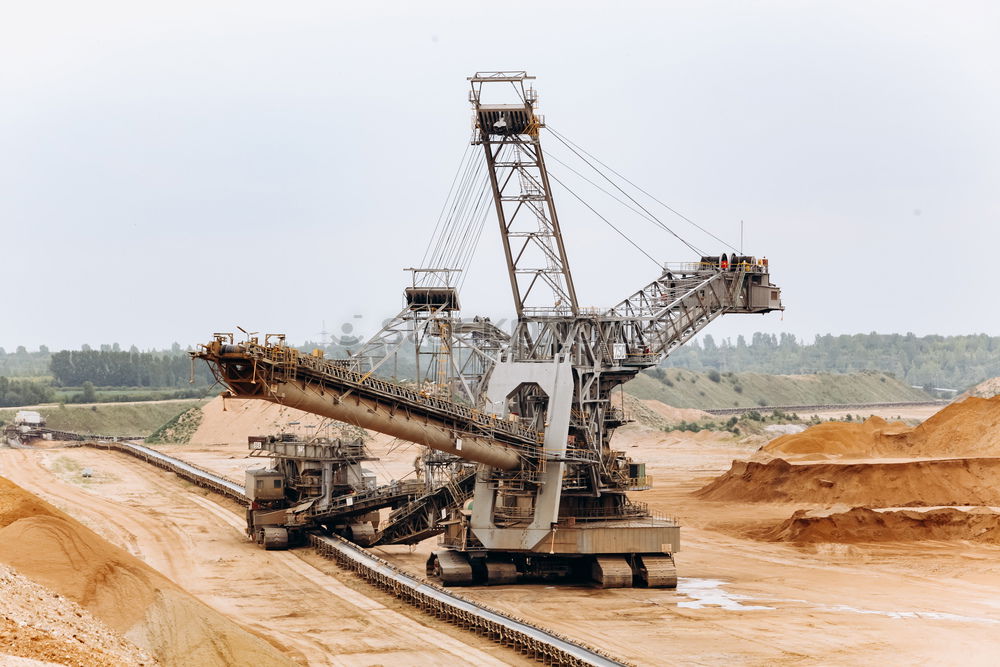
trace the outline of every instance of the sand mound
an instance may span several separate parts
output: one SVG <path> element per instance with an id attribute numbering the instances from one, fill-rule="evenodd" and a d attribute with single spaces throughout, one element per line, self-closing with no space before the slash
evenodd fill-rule
<path id="1" fill-rule="evenodd" d="M 807 464 L 793 465 L 782 459 L 776 459 L 766 463 L 734 461 L 731 469 L 694 494 L 708 500 L 754 502 L 795 502 L 821 504 L 842 503 L 883 507 L 915 505 L 924 506 L 949 505 L 1000 505 L 1000 459 L 953 459 L 871 464 Z"/>
<path id="2" fill-rule="evenodd" d="M 922 456 L 1000 456 L 1000 396 L 988 399 L 973 397 L 949 405 L 922 423 L 906 435 L 906 444 Z"/>
<path id="3" fill-rule="evenodd" d="M 901 423 L 890 424 L 878 417 L 872 417 L 862 423 L 828 422 L 819 424 L 798 433 L 788 434 L 777 438 L 763 447 L 764 451 L 779 454 L 825 454 L 848 455 L 870 455 L 884 437 L 893 436 L 910 431 L 909 427 Z"/>
<path id="4" fill-rule="evenodd" d="M 365 430 L 292 408 L 256 399 L 223 399 L 220 395 L 200 408 L 203 414 L 199 425 L 187 442 L 196 445 L 209 445 L 238 443 L 246 446 L 247 436 L 272 434 L 284 431 L 290 431 L 304 435 L 327 434 L 327 428 L 331 437 L 361 437 L 365 435 Z"/>
<path id="5" fill-rule="evenodd" d="M 716 419 L 714 416 L 701 410 L 690 408 L 676 408 L 656 400 L 650 399 L 640 399 L 637 402 L 669 423 L 678 423 L 682 421 L 691 422 Z"/>
<path id="6" fill-rule="evenodd" d="M 29 575 L 33 580 L 75 601 L 112 627 L 123 632 L 129 629 L 152 602 L 156 587 L 146 566 L 118 549 L 104 540 L 93 540 L 68 518 L 42 515 L 20 519 L 0 530 L 0 560 Z"/>
<path id="7" fill-rule="evenodd" d="M 822 542 L 857 543 L 862 542 L 940 540 L 966 540 L 1000 545 L 1000 514 L 988 508 L 977 508 L 967 511 L 954 508 L 938 508 L 926 511 L 903 510 L 889 511 L 875 511 L 867 508 L 857 507 L 845 512 L 815 514 L 805 510 L 798 510 L 786 521 L 763 537 L 769 540 L 813 543 Z"/>
<path id="8" fill-rule="evenodd" d="M 0 560 L 46 588 L 79 604 L 103 622 L 152 654 L 164 665 L 219 665 L 242 664 L 285 665 L 292 664 L 272 646 L 193 598 L 159 573 L 128 553 L 106 542 L 83 525 L 5 479 L 0 479 Z"/>
<path id="9" fill-rule="evenodd" d="M 153 665 L 157 662 L 149 655 L 94 618 L 83 608 L 64 597 L 54 594 L 6 566 L 0 565 L 0 665 L 15 664 L 57 664 L 79 666 Z M 24 660 L 14 660 L 9 656 L 16 656 Z"/>
<path id="10" fill-rule="evenodd" d="M 988 399 L 974 397 L 949 405 L 915 428 L 909 428 L 901 423 L 889 423 L 878 417 L 872 417 L 863 423 L 828 422 L 814 426 L 800 433 L 779 437 L 764 446 L 763 451 L 778 455 L 833 455 L 849 457 L 935 457 L 966 456 L 971 457 L 1000 456 L 1000 396 Z"/>
<path id="11" fill-rule="evenodd" d="M 990 398 L 1000 394 L 1000 377 L 996 377 L 984 381 L 956 397 L 956 400 L 961 400 L 971 396 L 983 398 Z"/>

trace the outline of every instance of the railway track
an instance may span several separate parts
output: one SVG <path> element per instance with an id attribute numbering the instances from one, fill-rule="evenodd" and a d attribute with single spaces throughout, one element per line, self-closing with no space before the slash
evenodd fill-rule
<path id="1" fill-rule="evenodd" d="M 364 548 L 338 536 L 311 534 L 310 545 L 322 556 L 331 560 L 373 585 L 433 616 L 464 628 L 548 665 L 615 667 L 629 664 L 576 640 L 558 634 L 527 621 L 494 609 L 407 573 Z M 136 443 L 116 441 L 83 441 L 80 446 L 119 451 L 176 474 L 186 480 L 245 505 L 249 504 L 242 486 L 212 472 Z"/>
<path id="2" fill-rule="evenodd" d="M 716 409 L 705 409 L 701 411 L 716 415 L 731 415 L 744 414 L 750 412 L 772 412 L 778 410 L 789 412 L 843 410 L 874 408 L 941 406 L 947 405 L 950 401 L 942 400 L 936 401 L 899 402 L 877 403 L 839 404 L 795 405 L 773 406 L 758 406 Z"/>

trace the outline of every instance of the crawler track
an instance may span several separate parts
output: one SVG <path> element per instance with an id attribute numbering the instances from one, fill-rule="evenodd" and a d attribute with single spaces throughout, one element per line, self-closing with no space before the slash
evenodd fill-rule
<path id="1" fill-rule="evenodd" d="M 309 542 L 319 554 L 336 562 L 365 580 L 429 614 L 460 626 L 549 665 L 592 666 L 609 667 L 629 664 L 588 646 L 454 593 L 405 572 L 363 548 L 337 536 L 312 534 Z M 193 483 L 247 505 L 242 486 L 211 472 L 139 444 L 127 442 L 96 442 L 84 441 L 83 446 L 119 451 L 171 472 Z"/>

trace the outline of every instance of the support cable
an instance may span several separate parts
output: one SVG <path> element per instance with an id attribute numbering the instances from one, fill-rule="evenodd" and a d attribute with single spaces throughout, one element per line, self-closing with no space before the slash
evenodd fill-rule
<path id="1" fill-rule="evenodd" d="M 551 133 L 573 153 L 606 180 L 615 188 L 654 219 L 658 225 L 680 241 L 691 250 L 699 255 L 704 255 L 701 251 L 674 231 L 649 211 L 617 184 L 584 157 L 555 131 L 549 128 Z"/>
<path id="2" fill-rule="evenodd" d="M 444 216 L 444 213 L 451 198 L 460 174 L 465 164 L 471 148 L 471 144 L 467 144 L 461 158 L 460 163 L 456 171 L 454 176 L 446 198 L 443 204 L 440 212 L 433 232 L 429 240 L 428 245 L 421 260 L 422 265 L 426 260 Z"/>
<path id="3" fill-rule="evenodd" d="M 442 228 L 435 251 L 431 258 L 431 263 L 426 267 L 438 267 L 445 266 L 442 264 L 454 237 L 454 228 L 456 221 L 461 219 L 466 205 L 467 193 L 478 169 L 477 159 L 473 159 L 468 162 L 459 187 L 453 199 L 451 209 Z"/>
<path id="4" fill-rule="evenodd" d="M 617 171 L 603 162 L 599 159 L 571 140 L 562 135 L 547 124 L 546 127 L 554 136 L 565 144 L 570 144 L 602 166 L 604 167 L 634 188 L 665 208 L 672 213 L 720 243 L 735 251 L 740 252 L 736 247 L 719 237 L 670 206 L 639 186 Z M 608 178 L 602 174 L 606 179 Z"/>
<path id="5" fill-rule="evenodd" d="M 620 229 L 599 213 L 562 181 L 552 173 L 550 168 L 547 175 L 558 183 L 594 214 L 596 215 L 634 247 L 654 263 L 658 268 L 662 269 L 662 263 L 650 255 Z"/>
<path id="6" fill-rule="evenodd" d="M 614 194 L 575 169 L 571 166 L 550 152 L 548 152 L 546 159 L 553 160 L 561 165 L 577 176 L 622 205 L 644 219 L 655 224 L 657 221 Z"/>
<path id="7" fill-rule="evenodd" d="M 424 265 L 429 268 L 438 267 L 444 267 L 444 262 L 454 241 L 454 228 L 458 221 L 462 219 L 466 205 L 469 190 L 478 170 L 478 161 L 474 159 L 468 162 L 459 188 L 455 195 L 452 206 L 438 239 L 438 243 L 429 265 Z"/>

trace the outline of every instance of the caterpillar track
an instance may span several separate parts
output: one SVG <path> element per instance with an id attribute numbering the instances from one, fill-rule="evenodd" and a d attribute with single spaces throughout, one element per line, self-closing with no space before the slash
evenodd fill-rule
<path id="1" fill-rule="evenodd" d="M 548 665 L 613 667 L 629 664 L 599 650 L 455 593 L 405 572 L 362 547 L 338 536 L 312 533 L 309 538 L 310 545 L 320 554 L 375 586 L 429 614 L 459 626 Z M 81 446 L 122 452 L 175 474 L 188 481 L 245 505 L 249 504 L 242 486 L 216 474 L 144 446 L 130 442 L 84 441 Z"/>

